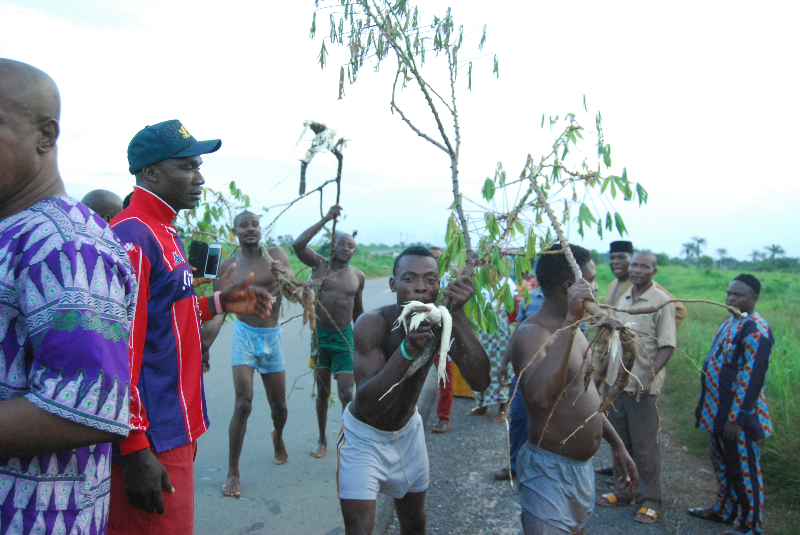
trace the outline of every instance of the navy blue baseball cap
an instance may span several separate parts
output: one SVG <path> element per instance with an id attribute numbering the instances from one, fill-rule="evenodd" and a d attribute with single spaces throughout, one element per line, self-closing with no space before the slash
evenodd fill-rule
<path id="1" fill-rule="evenodd" d="M 146 126 L 135 135 L 129 144 L 128 151 L 129 170 L 131 174 L 135 174 L 147 166 L 169 158 L 180 158 L 212 153 L 218 150 L 222 144 L 220 139 L 215 140 L 197 141 L 179 120 L 171 120 L 152 125 Z"/>

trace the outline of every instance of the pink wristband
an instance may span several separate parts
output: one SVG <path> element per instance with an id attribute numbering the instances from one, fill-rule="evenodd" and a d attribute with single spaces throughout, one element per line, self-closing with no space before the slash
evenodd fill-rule
<path id="1" fill-rule="evenodd" d="M 216 308 L 216 314 L 220 314 L 224 312 L 220 300 L 220 296 L 221 292 L 220 291 L 216 291 L 213 296 L 215 308 Z"/>

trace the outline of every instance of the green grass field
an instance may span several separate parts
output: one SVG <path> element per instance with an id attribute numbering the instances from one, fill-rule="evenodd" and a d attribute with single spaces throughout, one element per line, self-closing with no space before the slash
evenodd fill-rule
<path id="1" fill-rule="evenodd" d="M 774 430 L 773 436 L 761 442 L 763 475 L 767 510 L 775 512 L 769 533 L 796 533 L 800 520 L 800 390 L 800 360 L 797 353 L 800 345 L 800 274 L 760 272 L 756 274 L 763 286 L 756 309 L 770 325 L 775 339 L 766 384 L 766 395 Z M 668 375 L 662 397 L 662 406 L 666 416 L 665 423 L 691 451 L 702 456 L 708 455 L 708 434 L 695 428 L 694 411 L 700 391 L 699 370 L 720 324 L 726 317 L 726 310 L 708 305 L 688 304 L 688 318 L 678 329 L 678 347 L 667 367 Z M 655 279 L 678 298 L 707 299 L 724 303 L 727 286 L 739 272 L 722 270 L 709 270 L 680 266 L 661 266 Z M 613 279 L 608 265 L 598 266 L 597 281 L 603 291 Z"/>
<path id="2" fill-rule="evenodd" d="M 354 256 L 350 262 L 352 266 L 363 271 L 367 278 L 384 277 L 391 276 L 394 259 L 393 253 L 403 251 L 399 248 L 380 248 L 373 246 L 363 246 L 359 245 Z M 300 280 L 306 280 L 308 276 L 309 268 L 304 265 L 296 256 L 290 245 L 283 246 L 290 260 L 290 264 L 292 269 Z M 327 250 L 319 251 L 323 247 L 315 246 L 311 247 L 327 258 L 329 254 Z"/>

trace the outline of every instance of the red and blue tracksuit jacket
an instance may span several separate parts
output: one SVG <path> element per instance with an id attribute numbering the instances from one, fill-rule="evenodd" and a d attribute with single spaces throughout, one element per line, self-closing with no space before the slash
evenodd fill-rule
<path id="1" fill-rule="evenodd" d="M 182 243 L 172 222 L 176 212 L 156 195 L 142 188 L 136 187 L 129 206 L 111 221 L 112 228 L 124 246 L 131 260 L 138 284 L 137 304 L 129 342 L 129 356 L 131 372 L 130 436 L 119 443 L 121 454 L 126 455 L 153 445 L 157 453 L 192 442 L 207 430 L 209 424 L 203 388 L 200 323 L 212 318 L 208 305 L 208 298 L 196 299 L 192 281 L 192 275 Z"/>

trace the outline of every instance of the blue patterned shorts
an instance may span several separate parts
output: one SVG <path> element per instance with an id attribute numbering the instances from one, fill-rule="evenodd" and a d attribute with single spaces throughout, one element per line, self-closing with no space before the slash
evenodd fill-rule
<path id="1" fill-rule="evenodd" d="M 246 365 L 256 369 L 261 374 L 281 372 L 285 370 L 285 360 L 281 340 L 281 327 L 267 328 L 255 328 L 237 320 L 234 326 L 232 349 L 232 366 Z"/>

